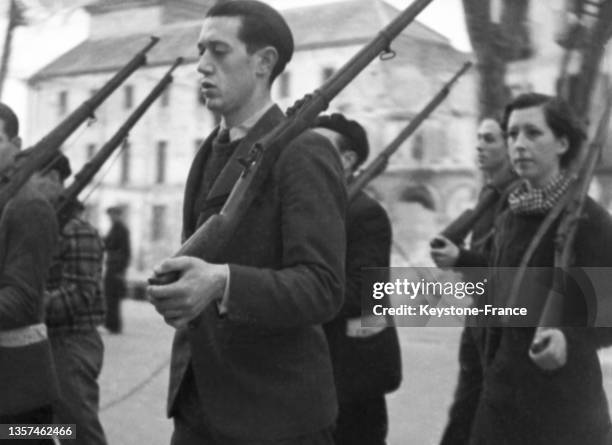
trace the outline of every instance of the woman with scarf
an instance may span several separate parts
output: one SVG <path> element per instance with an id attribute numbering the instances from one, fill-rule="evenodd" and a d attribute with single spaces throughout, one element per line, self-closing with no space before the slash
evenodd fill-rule
<path id="1" fill-rule="evenodd" d="M 563 309 L 563 320 L 558 328 L 541 328 L 537 330 L 538 340 L 547 346 L 537 353 L 529 352 L 536 331 L 535 327 L 487 327 L 487 344 L 483 389 L 472 427 L 470 445 L 574 445 L 579 444 L 602 445 L 611 443 L 608 403 L 603 389 L 601 369 L 596 350 L 612 343 L 612 329 L 585 327 L 591 308 L 575 282 L 568 280 L 562 292 L 569 296 Z M 490 273 L 488 295 L 494 307 L 507 305 L 512 279 L 506 268 L 517 268 L 527 248 L 543 220 L 568 189 L 570 181 L 566 171 L 569 162 L 577 156 L 584 134 L 571 108 L 560 98 L 531 93 L 519 96 L 507 106 L 504 121 L 510 159 L 514 169 L 523 181 L 509 195 L 506 207 L 497 218 L 492 251 L 489 260 Z M 588 197 L 575 239 L 575 267 L 612 267 L 612 220 L 606 211 Z M 533 320 L 538 320 L 551 285 L 558 219 L 543 237 L 529 263 L 530 276 L 537 277 L 521 288 L 519 306 L 526 306 Z"/>

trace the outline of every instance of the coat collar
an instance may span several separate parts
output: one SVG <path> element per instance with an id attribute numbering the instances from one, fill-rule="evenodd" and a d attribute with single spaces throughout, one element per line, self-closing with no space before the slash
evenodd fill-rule
<path id="1" fill-rule="evenodd" d="M 247 155 L 252 145 L 272 130 L 284 117 L 282 110 L 275 104 L 263 115 L 239 144 L 208 193 L 202 212 L 198 217 L 197 225 L 201 224 L 203 219 L 207 218 L 210 213 L 211 208 L 215 208 L 223 204 L 243 170 L 239 160 Z M 212 146 L 212 142 L 220 128 L 218 126 L 205 141 L 200 148 L 193 162 L 187 179 L 183 211 L 183 236 L 189 235 L 195 229 L 190 223 L 193 219 L 193 210 L 204 166 Z"/>

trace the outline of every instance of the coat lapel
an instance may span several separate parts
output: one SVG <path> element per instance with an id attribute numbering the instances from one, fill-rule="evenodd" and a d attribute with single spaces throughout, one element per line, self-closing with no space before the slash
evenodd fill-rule
<path id="1" fill-rule="evenodd" d="M 198 219 L 197 227 L 210 216 L 212 210 L 222 206 L 242 172 L 243 168 L 239 161 L 242 158 L 246 157 L 252 145 L 273 129 L 284 117 L 284 115 L 278 106 L 274 104 L 262 117 L 248 133 L 246 137 L 241 141 L 231 157 L 211 188 Z M 199 167 L 201 172 L 203 165 Z"/>

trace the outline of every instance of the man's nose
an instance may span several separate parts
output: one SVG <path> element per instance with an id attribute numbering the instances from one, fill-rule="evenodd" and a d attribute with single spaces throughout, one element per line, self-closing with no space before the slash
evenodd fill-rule
<path id="1" fill-rule="evenodd" d="M 204 75 L 209 75 L 213 73 L 214 71 L 214 66 L 209 58 L 205 52 L 200 58 L 199 61 L 197 69 L 198 72 Z"/>

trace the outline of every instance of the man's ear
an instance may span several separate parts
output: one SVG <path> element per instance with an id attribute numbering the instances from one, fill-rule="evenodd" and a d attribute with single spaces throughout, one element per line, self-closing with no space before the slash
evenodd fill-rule
<path id="1" fill-rule="evenodd" d="M 341 157 L 343 161 L 343 165 L 345 169 L 350 169 L 348 170 L 353 171 L 355 170 L 358 159 L 357 155 L 354 151 L 350 150 L 345 150 L 341 152 Z"/>
<path id="2" fill-rule="evenodd" d="M 14 145 L 14 146 L 21 150 L 22 146 L 22 140 L 18 135 L 9 141 Z"/>
<path id="3" fill-rule="evenodd" d="M 558 155 L 561 156 L 568 151 L 569 147 L 569 139 L 566 137 L 568 136 L 564 136 L 559 139 L 559 147 L 557 151 Z"/>
<path id="4" fill-rule="evenodd" d="M 276 49 L 270 45 L 266 47 L 262 48 L 257 51 L 258 56 L 258 61 L 256 69 L 257 74 L 266 76 L 270 78 L 272 72 L 278 61 L 278 53 Z"/>

